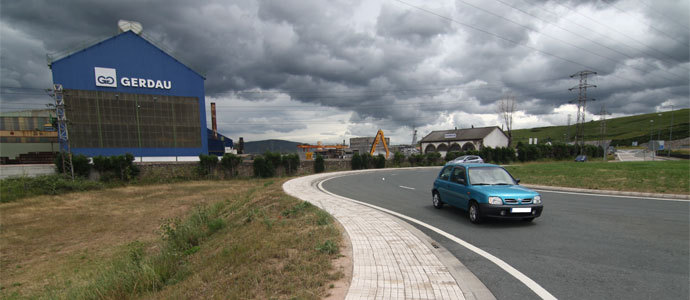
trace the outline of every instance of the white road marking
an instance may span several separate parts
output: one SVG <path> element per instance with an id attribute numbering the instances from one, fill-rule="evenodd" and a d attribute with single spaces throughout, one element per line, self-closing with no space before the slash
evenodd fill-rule
<path id="1" fill-rule="evenodd" d="M 382 211 L 417 224 L 435 232 L 489 260 L 524 284 L 536 294 L 543 299 L 558 299 L 537 283 L 516 269 L 497 257 L 455 236 L 433 226 L 399 213 L 387 209 L 363 202 L 334 194 L 324 189 L 322 183 L 331 179 L 342 176 L 336 176 L 323 180 L 318 183 L 318 188 L 322 191 L 332 196 L 357 203 L 366 206 Z"/>
<path id="2" fill-rule="evenodd" d="M 385 181 L 385 177 L 381 179 L 383 180 L 384 181 Z"/>
<path id="3" fill-rule="evenodd" d="M 404 189 L 415 190 L 415 188 L 404 186 L 400 185 L 402 186 L 399 186 L 399 187 Z"/>
<path id="4" fill-rule="evenodd" d="M 690 202 L 690 200 L 686 199 L 659 198 L 649 197 L 633 196 L 621 195 L 601 194 L 589 193 L 577 192 L 557 191 L 553 190 L 543 189 L 531 188 L 534 190 L 542 192 L 557 193 L 564 194 L 581 195 L 594 196 L 605 197 L 628 198 L 639 199 L 652 200 L 667 201 L 686 202 Z"/>

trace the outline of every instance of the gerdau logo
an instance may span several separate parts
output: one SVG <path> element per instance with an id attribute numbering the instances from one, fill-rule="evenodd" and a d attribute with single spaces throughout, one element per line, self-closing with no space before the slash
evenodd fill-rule
<path id="1" fill-rule="evenodd" d="M 122 86 L 140 88 L 150 88 L 170 90 L 172 87 L 171 81 L 167 80 L 157 80 L 144 78 L 126 77 L 122 77 L 119 82 Z M 116 88 L 118 80 L 117 81 L 116 69 L 96 67 L 94 69 L 96 86 L 108 87 L 112 87 Z"/>

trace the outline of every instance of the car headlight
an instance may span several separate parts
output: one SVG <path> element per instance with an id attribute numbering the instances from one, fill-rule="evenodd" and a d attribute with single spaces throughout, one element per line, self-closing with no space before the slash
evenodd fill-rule
<path id="1" fill-rule="evenodd" d="M 541 199 L 540 195 L 538 195 L 533 198 L 533 203 L 536 204 L 541 204 Z"/>
<path id="2" fill-rule="evenodd" d="M 492 196 L 488 198 L 489 205 L 490 204 L 495 205 L 499 205 L 503 204 L 503 203 L 500 197 Z"/>

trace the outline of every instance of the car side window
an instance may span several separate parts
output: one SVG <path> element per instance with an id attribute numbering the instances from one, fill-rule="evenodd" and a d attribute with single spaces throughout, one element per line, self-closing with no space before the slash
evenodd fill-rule
<path id="1" fill-rule="evenodd" d="M 449 166 L 444 169 L 443 170 L 439 176 L 439 178 L 445 180 L 449 180 L 451 174 L 452 168 L 452 166 Z"/>
<path id="2" fill-rule="evenodd" d="M 466 175 L 465 168 L 463 167 L 457 167 L 453 170 L 452 174 L 451 181 L 456 183 L 465 184 L 466 180 Z"/>

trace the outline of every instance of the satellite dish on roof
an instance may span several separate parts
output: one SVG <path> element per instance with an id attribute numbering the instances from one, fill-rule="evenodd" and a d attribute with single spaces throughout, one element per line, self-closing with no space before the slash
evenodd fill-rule
<path id="1" fill-rule="evenodd" d="M 122 33 L 127 31 L 131 31 L 138 35 L 142 33 L 143 28 L 141 24 L 141 23 L 133 21 L 123 20 L 119 20 L 118 23 L 119 32 Z"/>

